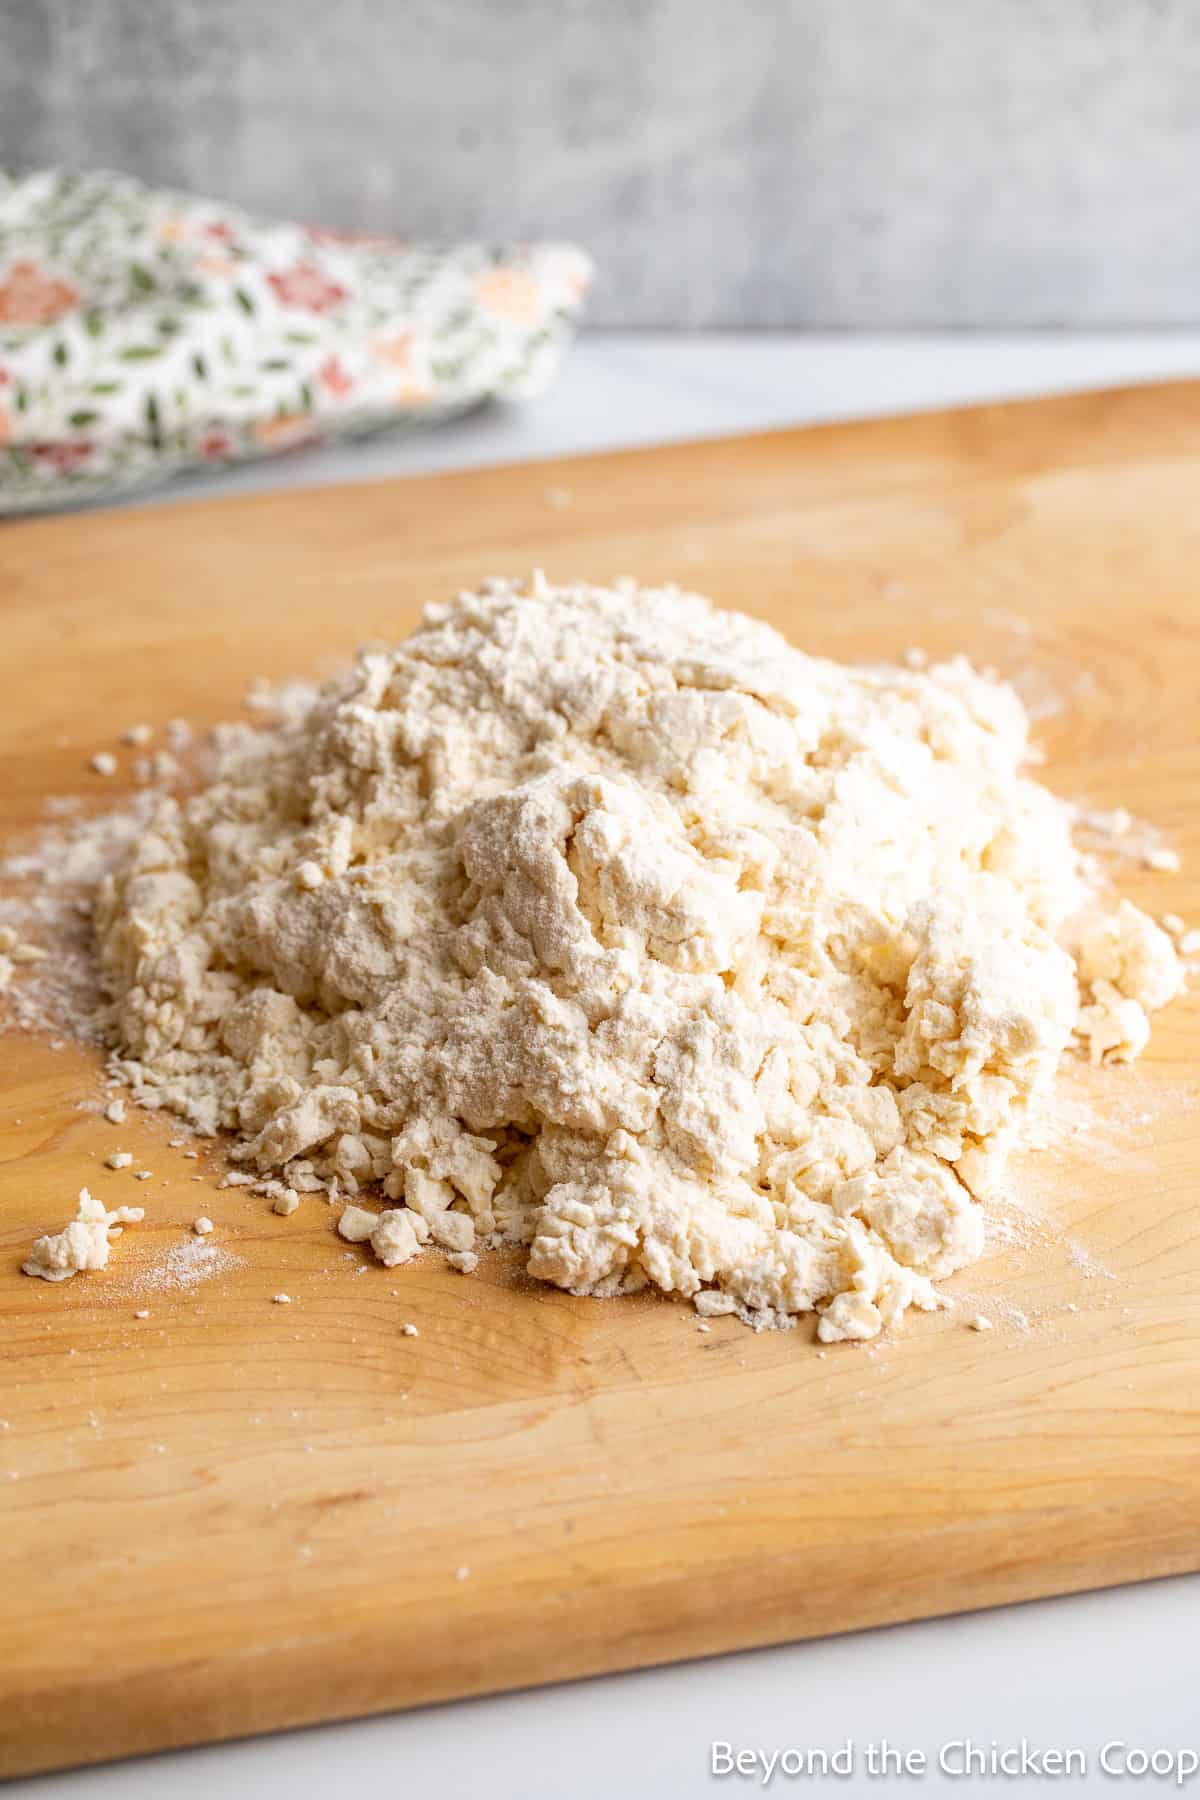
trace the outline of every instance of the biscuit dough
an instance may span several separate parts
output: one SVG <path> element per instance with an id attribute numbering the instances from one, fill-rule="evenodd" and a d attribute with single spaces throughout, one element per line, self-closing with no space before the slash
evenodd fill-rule
<path id="1" fill-rule="evenodd" d="M 910 1306 L 938 1306 L 936 1283 L 980 1255 L 984 1223 L 973 1196 L 994 1184 L 1077 1028 L 1096 1057 L 1135 1054 L 1147 1011 L 1168 999 L 1180 980 L 1170 939 L 1131 906 L 1096 927 L 1081 948 L 1084 1011 L 1065 931 L 1088 900 L 1066 806 L 1023 773 L 1028 723 L 1015 693 L 956 659 L 930 668 L 848 668 L 799 653 L 767 626 L 672 589 L 554 587 L 498 580 L 427 611 L 422 626 L 399 648 L 376 648 L 269 729 L 223 728 L 209 787 L 181 800 L 165 798 L 101 893 L 97 922 L 122 1071 L 144 1103 L 173 1109 L 203 1133 L 234 1133 L 233 1155 L 259 1177 L 373 1201 L 343 1229 L 394 1264 L 435 1242 L 469 1267 L 483 1242 L 525 1244 L 531 1274 L 580 1294 L 620 1295 L 648 1284 L 761 1325 L 817 1309 L 822 1339 L 871 1338 Z"/>

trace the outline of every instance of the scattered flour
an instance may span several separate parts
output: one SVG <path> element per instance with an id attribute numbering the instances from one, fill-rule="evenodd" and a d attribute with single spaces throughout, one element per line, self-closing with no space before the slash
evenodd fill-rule
<path id="1" fill-rule="evenodd" d="M 191 1237 L 176 1244 L 162 1257 L 147 1267 L 137 1270 L 130 1285 L 132 1292 L 186 1291 L 219 1274 L 241 1266 L 244 1259 L 202 1237 Z"/>

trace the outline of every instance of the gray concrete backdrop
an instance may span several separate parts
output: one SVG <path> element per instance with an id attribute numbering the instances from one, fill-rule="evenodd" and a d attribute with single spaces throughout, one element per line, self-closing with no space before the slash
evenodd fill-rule
<path id="1" fill-rule="evenodd" d="M 595 322 L 645 325 L 924 326 L 1197 322 L 1200 318 L 1200 0 L 0 0 L 0 163 L 103 164 L 331 225 L 392 227 L 410 234 L 570 234 L 594 251 L 603 275 L 590 315 Z"/>

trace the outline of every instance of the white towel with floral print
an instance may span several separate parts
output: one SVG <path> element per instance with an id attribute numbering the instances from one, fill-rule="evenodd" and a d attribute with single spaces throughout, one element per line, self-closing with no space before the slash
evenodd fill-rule
<path id="1" fill-rule="evenodd" d="M 229 206 L 144 186 L 120 175 L 48 172 L 12 178 L 0 174 L 0 513 L 54 507 L 154 482 L 185 468 L 235 461 L 333 437 L 366 433 L 398 419 L 447 416 L 492 396 L 530 396 L 546 385 L 572 332 L 592 270 L 586 255 L 565 244 L 431 246 L 257 221 Z"/>

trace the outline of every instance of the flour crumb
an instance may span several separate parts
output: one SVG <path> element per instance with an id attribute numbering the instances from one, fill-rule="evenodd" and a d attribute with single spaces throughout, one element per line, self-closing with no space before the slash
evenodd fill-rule
<path id="1" fill-rule="evenodd" d="M 288 1305 L 292 1303 L 292 1298 L 287 1292 L 278 1292 L 272 1296 L 273 1302 L 278 1305 Z"/>
<path id="2" fill-rule="evenodd" d="M 1085 931 L 1077 952 L 1078 977 L 1085 997 L 1075 1028 L 1087 1044 L 1092 1062 L 1133 1060 L 1144 1048 L 1150 1036 L 1149 1014 L 1169 1003 L 1182 988 L 1183 972 L 1170 937 L 1150 917 L 1124 899 L 1115 910 Z"/>
<path id="3" fill-rule="evenodd" d="M 730 1314 L 736 1310 L 736 1302 L 732 1295 L 713 1289 L 701 1289 L 692 1296 L 692 1304 L 695 1311 L 703 1317 L 708 1318 Z"/>
<path id="4" fill-rule="evenodd" d="M 461 1582 L 469 1578 L 470 1574 L 470 1569 L 468 1565 L 459 1565 L 455 1571 L 455 1579 Z"/>
<path id="5" fill-rule="evenodd" d="M 135 747 L 143 747 L 151 741 L 153 733 L 149 724 L 139 723 L 126 728 L 121 735 L 121 742 L 125 745 Z"/>
<path id="6" fill-rule="evenodd" d="M 89 766 L 95 773 L 104 777 L 112 777 L 117 771 L 118 765 L 117 758 L 111 752 L 103 751 L 98 751 L 90 757 Z"/>
<path id="7" fill-rule="evenodd" d="M 209 1217 L 202 1215 L 195 1218 L 192 1225 L 193 1232 L 198 1236 L 202 1237 L 211 1234 L 214 1230 L 213 1222 Z"/>
<path id="8" fill-rule="evenodd" d="M 418 1327 L 412 1323 L 405 1323 L 402 1327 L 402 1334 L 406 1336 L 414 1338 L 420 1336 Z"/>
<path id="9" fill-rule="evenodd" d="M 134 1179 L 140 1181 L 145 1181 L 152 1178 L 152 1172 L 144 1169 L 135 1171 L 134 1175 Z"/>
<path id="10" fill-rule="evenodd" d="M 405 1210 L 393 1209 L 382 1215 L 370 1236 L 371 1246 L 378 1260 L 388 1267 L 394 1267 L 411 1259 L 420 1247 L 417 1228 L 412 1217 Z"/>
<path id="11" fill-rule="evenodd" d="M 990 1318 L 982 1314 L 977 1314 L 968 1322 L 970 1329 L 976 1332 L 986 1332 L 993 1330 L 993 1324 Z"/>
<path id="12" fill-rule="evenodd" d="M 368 1241 L 380 1222 L 380 1214 L 352 1205 L 347 1205 L 340 1216 L 337 1228 L 339 1233 L 347 1242 L 358 1243 Z"/>
<path id="13" fill-rule="evenodd" d="M 141 1222 L 145 1216 L 142 1208 L 120 1207 L 109 1212 L 85 1187 L 79 1191 L 77 1217 L 59 1232 L 37 1238 L 22 1267 L 25 1274 L 53 1282 L 63 1281 L 84 1270 L 99 1270 L 107 1266 L 111 1241 L 120 1235 L 124 1224 Z"/>
<path id="14" fill-rule="evenodd" d="M 133 1316 L 136 1320 L 144 1320 L 150 1318 L 150 1311 L 146 1308 L 142 1308 L 134 1311 Z"/>

